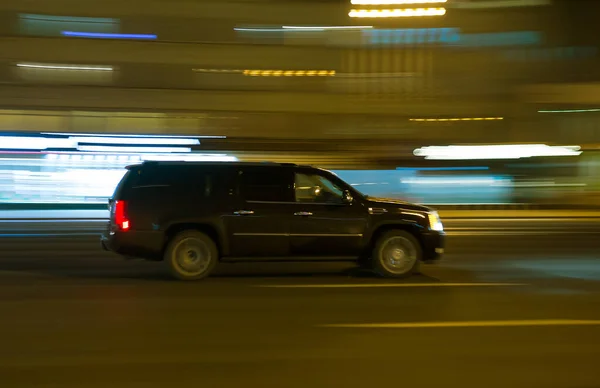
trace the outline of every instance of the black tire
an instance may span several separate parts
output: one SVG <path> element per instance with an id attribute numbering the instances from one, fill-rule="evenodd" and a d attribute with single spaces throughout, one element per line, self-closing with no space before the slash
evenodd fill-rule
<path id="1" fill-rule="evenodd" d="M 401 278 L 408 277 L 419 271 L 420 263 L 422 256 L 422 246 L 413 234 L 402 230 L 391 230 L 379 237 L 375 244 L 372 256 L 372 262 L 373 270 L 379 275 L 384 277 Z"/>
<path id="2" fill-rule="evenodd" d="M 177 279 L 186 281 L 199 280 L 209 276 L 216 266 L 218 261 L 218 250 L 216 245 L 212 238 L 203 233 L 198 231 L 188 230 L 179 233 L 170 240 L 164 253 L 164 261 L 171 275 Z"/>

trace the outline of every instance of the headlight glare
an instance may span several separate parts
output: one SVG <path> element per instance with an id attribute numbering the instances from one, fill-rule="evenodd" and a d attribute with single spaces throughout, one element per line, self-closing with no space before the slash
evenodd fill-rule
<path id="1" fill-rule="evenodd" d="M 432 213 L 428 213 L 429 225 L 431 230 L 440 232 L 443 231 L 443 225 L 439 216 L 437 212 L 430 212 Z"/>

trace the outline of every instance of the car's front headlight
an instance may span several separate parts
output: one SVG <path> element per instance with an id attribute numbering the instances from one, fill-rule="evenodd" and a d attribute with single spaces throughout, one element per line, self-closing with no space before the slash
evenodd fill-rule
<path id="1" fill-rule="evenodd" d="M 443 231 L 443 225 L 439 216 L 437 212 L 429 212 L 428 215 L 430 229 L 434 231 L 439 231 L 439 232 Z"/>

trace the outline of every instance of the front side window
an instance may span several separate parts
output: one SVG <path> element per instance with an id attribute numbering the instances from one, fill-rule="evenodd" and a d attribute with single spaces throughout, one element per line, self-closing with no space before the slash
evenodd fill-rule
<path id="1" fill-rule="evenodd" d="M 295 196 L 296 202 L 309 203 L 331 203 L 338 204 L 343 203 L 344 190 L 326 178 L 322 176 L 314 174 L 296 173 L 295 176 Z"/>
<path id="2" fill-rule="evenodd" d="M 247 201 L 276 202 L 291 202 L 291 173 L 288 169 L 274 168 L 265 168 L 258 167 L 254 168 L 246 168 L 240 171 L 240 182 L 242 197 Z"/>

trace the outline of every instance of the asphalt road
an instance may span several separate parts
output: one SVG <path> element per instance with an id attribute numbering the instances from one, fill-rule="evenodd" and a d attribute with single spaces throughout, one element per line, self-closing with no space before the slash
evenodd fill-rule
<path id="1" fill-rule="evenodd" d="M 379 279 L 348 264 L 223 264 L 215 276 L 198 283 L 180 283 L 167 278 L 160 263 L 124 261 L 100 250 L 94 226 L 78 235 L 67 224 L 49 223 L 45 227 L 0 222 L 0 387 L 342 387 L 531 387 L 590 388 L 600 386 L 600 222 L 587 220 L 476 221 L 460 220 L 445 223 L 449 231 L 448 254 L 440 264 L 423 267 L 423 274 L 403 281 Z"/>

